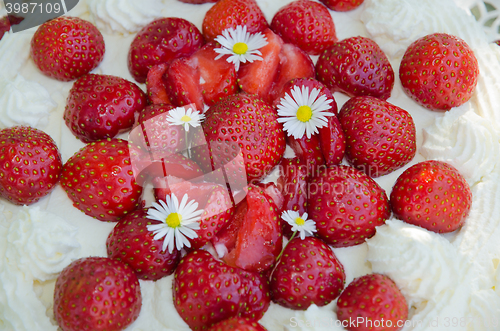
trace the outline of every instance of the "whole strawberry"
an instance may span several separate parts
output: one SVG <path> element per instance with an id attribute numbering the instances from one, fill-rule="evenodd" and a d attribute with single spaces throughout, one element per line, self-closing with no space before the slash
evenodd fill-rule
<path id="1" fill-rule="evenodd" d="M 31 55 L 36 65 L 45 75 L 61 81 L 70 81 L 85 75 L 98 66 L 104 57 L 105 47 L 103 36 L 95 26 L 91 23 L 76 17 L 69 17 L 65 16 L 51 20 L 41 25 L 35 33 L 31 41 Z"/>
<path id="2" fill-rule="evenodd" d="M 216 168 L 229 163 L 228 167 L 234 167 L 236 175 L 243 165 L 248 181 L 264 178 L 280 161 L 286 148 L 285 137 L 282 126 L 278 123 L 276 110 L 260 99 L 253 95 L 243 93 L 226 97 L 214 105 L 205 113 L 206 117 L 205 121 L 202 125 L 206 140 L 208 144 L 211 157 Z M 206 161 L 200 161 L 202 168 L 207 165 Z M 234 164 L 234 158 L 243 164 Z"/>
<path id="3" fill-rule="evenodd" d="M 247 318 L 240 318 L 235 317 L 219 322 L 207 330 L 209 331 L 267 331 L 267 329 L 257 322 L 251 320 Z"/>
<path id="4" fill-rule="evenodd" d="M 406 51 L 400 65 L 399 74 L 405 93 L 422 106 L 432 110 L 445 111 L 463 104 L 469 100 L 473 94 L 478 81 L 479 69 L 477 60 L 471 48 L 461 39 L 451 35 L 440 33 L 435 33 L 421 38 L 412 43 Z"/>
<path id="5" fill-rule="evenodd" d="M 212 41 L 226 29 L 231 28 L 235 28 L 239 25 L 246 25 L 248 33 L 254 33 L 263 31 L 268 25 L 265 16 L 255 0 L 219 0 L 207 11 L 202 24 L 202 28 L 203 34 L 207 41 Z"/>
<path id="6" fill-rule="evenodd" d="M 45 133 L 35 128 L 20 126 L 17 127 L 7 128 L 0 131 L 0 197 L 4 198 L 17 205 L 29 205 L 34 203 L 51 192 L 59 180 L 62 169 L 62 162 L 59 150 L 53 139 Z"/>
<path id="7" fill-rule="evenodd" d="M 134 124 L 135 115 L 143 109 L 147 104 L 147 96 L 136 84 L 116 76 L 88 74 L 80 78 L 74 83 L 67 99 L 67 103 L 64 114 L 64 119 L 68 127 L 75 136 L 84 142 L 88 142 L 108 138 L 112 138 L 122 132 L 129 130 Z"/>
<path id="8" fill-rule="evenodd" d="M 238 268 L 234 268 L 216 260 L 206 251 L 196 250 L 183 257 L 176 270 L 173 287 L 173 299 L 175 307 L 181 317 L 193 331 L 204 330 L 221 321 L 233 317 L 242 317 L 257 321 L 263 316 L 270 304 L 270 297 L 267 280 L 262 276 L 256 273 L 247 272 Z"/>
<path id="9" fill-rule="evenodd" d="M 399 176 L 391 193 L 390 200 L 394 216 L 408 223 L 420 226 L 434 232 L 442 233 L 454 231 L 462 226 L 470 210 L 472 201 L 472 195 L 469 185 L 456 168 L 444 162 L 429 160 L 417 164 L 409 168 Z"/>
<path id="10" fill-rule="evenodd" d="M 119 221 L 115 226 L 107 238 L 106 245 L 108 257 L 121 261 L 130 266 L 139 279 L 148 280 L 156 280 L 173 273 L 180 259 L 180 252 L 175 250 L 171 253 L 166 250 L 162 251 L 163 240 L 155 240 L 153 232 L 147 229 L 147 225 L 160 223 L 159 221 L 153 220 L 147 218 L 147 209 L 141 209 L 131 213 Z"/>
<path id="11" fill-rule="evenodd" d="M 326 245 L 322 240 L 312 237 L 306 237 L 305 239 L 295 238 L 290 241 L 284 250 L 281 258 L 271 277 L 270 287 L 273 301 L 285 307 L 298 310 L 305 310 L 312 304 L 319 306 L 326 305 L 338 297 L 344 287 L 345 279 L 345 275 L 343 266 L 337 259 L 331 248 Z"/>
<path id="12" fill-rule="evenodd" d="M 323 52 L 316 63 L 316 73 L 319 81 L 326 85 L 333 92 L 342 92 L 352 97 L 365 95 L 372 96 L 385 100 L 390 97 L 394 84 L 395 75 L 391 65 L 386 55 L 374 41 L 368 38 L 362 37 L 351 37 L 338 42 L 334 44 Z"/>
<path id="13" fill-rule="evenodd" d="M 403 109 L 387 102 L 373 97 L 364 96 L 352 98 L 344 104 L 339 113 L 339 119 L 346 137 L 346 158 L 353 166 L 363 171 L 371 177 L 380 177 L 402 167 L 411 161 L 416 153 L 416 128 L 411 115 Z"/>
<path id="14" fill-rule="evenodd" d="M 62 186 L 75 207 L 90 216 L 103 221 L 117 221 L 139 207 L 143 188 L 137 184 L 132 168 L 127 141 L 119 139 L 108 139 L 90 143 L 77 152 L 64 164 L 61 181 Z"/>
<path id="15" fill-rule="evenodd" d="M 122 262 L 104 257 L 88 257 L 74 261 L 61 272 L 56 281 L 54 295 L 54 315 L 57 322 L 63 331 L 92 330 L 122 330 L 136 320 L 141 310 L 142 299 L 139 281 L 133 271 Z"/>
<path id="16" fill-rule="evenodd" d="M 334 247 L 346 247 L 360 244 L 375 234 L 377 226 L 383 225 L 390 214 L 389 202 L 385 192 L 375 181 L 364 173 L 354 168 L 342 165 L 324 168 L 310 181 L 309 188 L 308 213 L 310 218 L 316 223 L 317 231 L 316 235 L 330 245 Z"/>
<path id="17" fill-rule="evenodd" d="M 365 1 L 363 0 L 320 0 L 322 3 L 330 9 L 335 11 L 342 12 L 349 11 L 357 8 Z"/>
<path id="18" fill-rule="evenodd" d="M 337 302 L 337 316 L 348 331 L 396 331 L 402 329 L 408 316 L 408 307 L 404 297 L 396 285 L 391 279 L 384 275 L 378 274 L 370 274 L 355 279 L 349 284 L 340 296 Z"/>
<path id="19" fill-rule="evenodd" d="M 271 28 L 287 43 L 291 43 L 297 46 L 310 55 L 318 55 L 337 41 L 337 39 L 334 22 L 327 8 L 321 4 L 308 0 L 296 0 L 281 8 L 274 16 L 271 23 Z"/>
<path id="20" fill-rule="evenodd" d="M 138 33 L 132 42 L 128 56 L 128 67 L 131 74 L 136 81 L 140 83 L 145 83 L 149 71 L 153 66 L 172 61 L 173 59 L 191 55 L 193 53 L 203 45 L 203 37 L 195 25 L 182 18 L 172 18 L 170 17 L 157 19 L 146 26 Z"/>

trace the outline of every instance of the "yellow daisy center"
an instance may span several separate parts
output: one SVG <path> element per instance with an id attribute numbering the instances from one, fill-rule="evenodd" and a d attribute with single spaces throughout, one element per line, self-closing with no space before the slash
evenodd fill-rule
<path id="1" fill-rule="evenodd" d="M 233 52 L 236 54 L 241 55 L 245 54 L 248 50 L 248 45 L 242 42 L 237 42 L 239 43 L 235 43 L 233 47 Z"/>
<path id="2" fill-rule="evenodd" d="M 296 217 L 295 223 L 300 226 L 303 226 L 305 224 L 305 220 L 301 219 L 303 218 L 298 217 L 297 219 Z"/>
<path id="3" fill-rule="evenodd" d="M 186 115 L 185 115 L 181 118 L 181 122 L 182 121 L 186 123 L 191 121 L 192 119 L 192 118 Z"/>
<path id="4" fill-rule="evenodd" d="M 182 215 L 178 213 L 172 213 L 168 215 L 165 222 L 171 228 L 176 228 L 180 226 L 182 219 Z"/>
<path id="5" fill-rule="evenodd" d="M 304 123 L 309 121 L 312 117 L 313 113 L 311 107 L 307 106 L 308 105 L 303 105 L 298 108 L 296 115 L 298 120 Z"/>

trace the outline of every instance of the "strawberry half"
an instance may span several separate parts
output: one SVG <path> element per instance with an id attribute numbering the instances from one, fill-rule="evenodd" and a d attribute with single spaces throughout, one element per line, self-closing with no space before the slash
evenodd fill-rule
<path id="1" fill-rule="evenodd" d="M 377 177 L 385 175 L 408 164 L 416 154 L 416 129 L 411 115 L 403 109 L 387 102 L 373 97 L 365 96 L 352 98 L 344 104 L 339 113 L 339 119 L 347 140 L 346 151 L 346 158 L 353 166 L 363 171 L 371 177 Z"/>
<path id="2" fill-rule="evenodd" d="M 160 104 L 167 105 L 171 104 L 169 96 L 167 92 L 167 86 L 164 80 L 164 76 L 167 71 L 169 67 L 169 63 L 164 63 L 152 66 L 149 70 L 147 75 L 146 84 L 148 98 L 151 104 Z"/>
<path id="3" fill-rule="evenodd" d="M 389 277 L 379 274 L 370 274 L 355 279 L 348 285 L 337 301 L 337 315 L 340 322 L 350 331 L 381 331 L 392 330 L 396 331 L 402 329 L 408 317 L 408 307 L 405 298 L 396 285 Z"/>
<path id="4" fill-rule="evenodd" d="M 242 318 L 234 317 L 220 322 L 211 327 L 208 331 L 267 331 L 267 329 L 257 322 L 251 320 L 247 318 Z"/>
<path id="5" fill-rule="evenodd" d="M 7 128 L 0 131 L 0 196 L 17 205 L 29 205 L 34 203 L 51 192 L 59 180 L 62 169 L 62 162 L 59 150 L 53 139 L 45 133 L 35 128 L 20 126 Z"/>
<path id="6" fill-rule="evenodd" d="M 346 247 L 360 244 L 375 234 L 377 226 L 383 225 L 390 214 L 389 202 L 385 192 L 375 181 L 364 173 L 354 168 L 342 165 L 321 169 L 318 175 L 312 178 L 309 187 L 309 197 L 308 212 L 310 218 L 315 221 L 317 229 L 317 236 L 333 247 Z"/>
<path id="7" fill-rule="evenodd" d="M 314 133 L 309 139 L 305 134 L 301 139 L 297 139 L 292 136 L 286 136 L 287 143 L 292 149 L 297 157 L 306 165 L 308 176 L 311 176 L 319 171 L 319 169 L 323 168 L 325 164 L 325 160 L 323 154 L 320 144 L 320 136 Z"/>
<path id="8" fill-rule="evenodd" d="M 132 168 L 127 141 L 119 139 L 107 139 L 88 144 L 73 155 L 64 165 L 62 173 L 61 184 L 75 207 L 90 216 L 102 221 L 117 221 L 139 207 L 143 188 L 137 184 Z"/>
<path id="9" fill-rule="evenodd" d="M 271 268 L 282 249 L 282 235 L 279 211 L 274 202 L 264 190 L 259 187 L 250 185 L 246 197 L 247 209 L 237 236 L 235 246 L 223 259 L 228 265 L 235 266 L 248 271 L 261 272 L 265 271 Z"/>
<path id="10" fill-rule="evenodd" d="M 332 250 L 321 239 L 310 237 L 306 237 L 305 239 L 295 238 L 290 241 L 284 250 L 281 258 L 271 277 L 270 285 L 273 302 L 290 309 L 301 310 L 305 310 L 312 304 L 319 306 L 326 305 L 338 297 L 344 287 L 345 279 L 344 269 L 342 265 L 338 260 Z"/>
<path id="11" fill-rule="evenodd" d="M 420 226 L 434 232 L 442 233 L 454 231 L 462 226 L 470 211 L 472 200 L 472 195 L 469 185 L 456 168 L 444 162 L 431 160 L 419 163 L 409 168 L 399 176 L 391 193 L 390 199 L 394 216 L 408 223 Z"/>
<path id="12" fill-rule="evenodd" d="M 328 125 L 319 129 L 319 136 L 321 149 L 327 166 L 337 165 L 341 163 L 344 157 L 347 141 L 341 124 L 336 116 L 327 117 Z"/>
<path id="13" fill-rule="evenodd" d="M 445 111 L 463 104 L 470 99 L 478 82 L 479 68 L 477 60 L 472 50 L 463 39 L 450 35 L 441 33 L 436 33 L 419 38 L 409 46 L 402 59 L 399 71 L 400 80 L 407 95 L 421 105 L 432 110 Z"/>
<path id="14" fill-rule="evenodd" d="M 34 34 L 31 43 L 31 55 L 37 67 L 46 75 L 52 78 L 62 81 L 70 81 L 85 75 L 98 66 L 103 59 L 105 51 L 105 46 L 103 36 L 93 24 L 80 18 L 64 16 L 49 21 L 41 25 Z"/>
<path id="15" fill-rule="evenodd" d="M 12 25 L 16 25 L 20 23 L 24 20 L 24 17 L 19 17 L 12 14 L 8 14 L 10 15 L 2 17 L 0 19 L 0 40 L 3 38 L 4 34 L 10 31 Z"/>
<path id="16" fill-rule="evenodd" d="M 184 256 L 175 272 L 173 288 L 173 299 L 175 308 L 181 317 L 193 331 L 205 330 L 216 323 L 232 317 L 241 317 L 259 321 L 270 305 L 270 297 L 267 280 L 258 274 L 231 267 L 214 259 L 207 251 L 197 250 Z"/>
<path id="17" fill-rule="evenodd" d="M 64 114 L 64 119 L 68 127 L 74 135 L 85 143 L 102 139 L 111 138 L 122 132 L 129 130 L 133 126 L 136 113 L 140 112 L 147 104 L 147 99 L 146 95 L 136 84 L 119 77 L 108 75 L 101 75 L 89 74 L 80 78 L 74 83 L 67 99 L 67 103 Z"/>
<path id="18" fill-rule="evenodd" d="M 170 253 L 166 250 L 162 251 L 163 240 L 155 240 L 153 232 L 147 229 L 147 225 L 160 223 L 159 221 L 153 220 L 147 218 L 147 209 L 141 209 L 131 213 L 122 219 L 117 223 L 108 237 L 106 243 L 107 254 L 109 258 L 115 259 L 123 262 L 132 268 L 139 279 L 148 280 L 157 280 L 173 273 L 180 259 L 180 252 L 175 249 Z"/>
<path id="19" fill-rule="evenodd" d="M 318 80 L 327 86 L 333 92 L 342 92 L 351 97 L 367 95 L 386 100 L 390 97 L 394 84 L 395 75 L 391 65 L 387 57 L 380 47 L 371 39 L 363 37 L 351 37 L 338 42 L 334 44 L 323 52 L 316 63 L 316 73 Z"/>
<path id="20" fill-rule="evenodd" d="M 252 33 L 261 32 L 267 28 L 268 24 L 262 11 L 255 0 L 219 0 L 207 11 L 202 24 L 202 28 L 203 34 L 207 41 L 212 41 L 226 29 L 231 28 L 235 28 L 239 25 L 245 25 L 247 28 L 247 32 Z"/>
<path id="21" fill-rule="evenodd" d="M 280 8 L 273 18 L 271 24 L 272 30 L 282 38 L 285 43 L 290 43 L 295 45 L 310 55 L 317 55 L 337 41 L 337 39 L 334 22 L 327 8 L 321 4 L 310 0 L 296 0 Z"/>
<path id="22" fill-rule="evenodd" d="M 142 299 L 139 281 L 131 268 L 122 262 L 108 258 L 98 257 L 89 257 L 74 261 L 61 272 L 56 281 L 54 295 L 54 315 L 57 322 L 63 331 L 74 331 L 87 329 L 98 330 L 122 330 L 134 322 L 138 317 L 141 309 Z"/>
<path id="23" fill-rule="evenodd" d="M 128 69 L 135 80 L 140 83 L 145 83 L 149 71 L 154 65 L 158 65 L 164 63 L 168 63 L 177 58 L 191 55 L 203 45 L 203 37 L 198 29 L 195 25 L 184 19 L 180 18 L 169 18 L 157 19 L 146 26 L 138 33 L 132 42 L 128 56 Z"/>
<path id="24" fill-rule="evenodd" d="M 330 9 L 335 11 L 342 12 L 353 10 L 359 7 L 364 1 L 365 0 L 320 0 L 322 3 Z"/>

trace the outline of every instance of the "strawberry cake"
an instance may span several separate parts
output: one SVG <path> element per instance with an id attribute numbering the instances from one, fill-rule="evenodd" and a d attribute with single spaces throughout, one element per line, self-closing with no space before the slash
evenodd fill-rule
<path id="1" fill-rule="evenodd" d="M 412 116 L 416 129 L 416 152 L 396 169 L 374 179 L 389 197 L 399 176 L 409 167 L 426 160 L 444 161 L 456 168 L 463 176 L 473 192 L 469 214 L 454 232 L 438 233 L 401 221 L 394 214 L 373 229 L 375 235 L 355 245 L 333 245 L 332 250 L 345 274 L 345 286 L 362 276 L 374 273 L 384 275 L 375 277 L 392 280 L 406 301 L 409 315 L 402 330 L 500 330 L 500 324 L 500 207 L 500 118 L 497 89 L 500 85 L 500 47 L 493 43 L 496 31 L 481 25 L 470 11 L 472 7 L 476 16 L 489 16 L 500 3 L 459 0 L 365 0 L 359 7 L 346 11 L 340 7 L 335 11 L 323 8 L 333 19 L 336 37 L 340 41 L 352 37 L 369 38 L 381 47 L 394 71 L 392 92 L 381 97 Z M 115 226 L 115 222 L 104 222 L 79 211 L 65 189 L 68 184 L 64 180 L 46 195 L 28 206 L 14 205 L 4 198 L 0 200 L 0 330 L 59 330 L 53 308 L 57 278 L 70 263 L 81 258 L 109 256 L 105 243 Z M 30 47 L 36 28 L 16 33 L 7 32 L 0 41 L 0 129 L 23 125 L 39 129 L 51 136 L 60 151 L 63 164 L 78 157 L 74 154 L 86 146 L 87 137 L 65 123 L 65 109 L 70 97 L 78 103 L 78 97 L 72 91 L 74 81 L 57 80 L 44 75 L 36 65 Z M 128 52 L 140 30 L 159 17 L 174 17 L 186 19 L 201 30 L 205 15 L 214 3 L 193 4 L 174 0 L 80 0 L 78 5 L 65 15 L 89 21 L 101 32 L 106 51 L 96 68 L 88 68 L 92 74 L 117 76 L 136 83 L 143 91 L 162 98 L 145 83 L 147 74 L 129 65 Z M 475 90 L 466 102 L 445 112 L 429 110 L 407 95 L 398 74 L 405 52 L 416 39 L 435 33 L 444 33 L 462 38 L 475 54 L 479 73 Z M 171 275 L 154 280 L 139 278 L 142 301 L 140 312 L 125 330 L 191 330 L 174 303 L 174 288 L 181 280 Z M 336 299 L 326 305 L 312 305 L 303 310 L 272 302 L 258 322 L 268 330 L 343 330 Z M 268 23 L 278 29 L 272 17 L 292 0 L 256 0 Z M 350 100 L 347 92 L 335 91 L 333 95 L 339 110 Z M 148 206 L 154 201 L 153 189 L 150 184 L 144 188 L 142 198 Z M 321 60 L 319 50 L 303 45 L 314 63 Z M 207 121 L 215 121 L 217 111 L 224 112 L 224 104 L 206 112 Z M 287 148 L 276 152 L 292 158 L 297 150 L 291 142 Z M 177 272 L 186 271 L 186 279 L 192 276 L 183 259 Z M 222 44 L 218 31 L 209 31 L 206 35 Z M 310 237 L 307 245 L 330 251 Z M 285 137 L 274 129 L 272 139 L 282 141 Z M 201 64 L 207 54 L 217 54 L 210 48 L 198 58 Z M 259 287 L 259 279 L 248 280 L 249 287 Z M 276 181 L 276 171 L 270 173 L 265 182 Z M 246 200 L 250 208 L 253 198 L 251 189 Z M 120 131 L 118 137 L 127 140 L 129 133 Z M 1 4 L 0 17 L 5 16 L 6 8 Z M 281 38 L 293 41 L 293 34 L 287 37 L 284 32 Z M 266 34 L 268 42 L 279 36 Z M 335 1 L 321 1 L 333 8 Z M 304 56 L 304 51 L 295 51 L 295 56 Z M 212 255 L 222 254 L 219 250 L 211 249 Z M 234 102 L 247 102 L 244 96 Z M 282 241 L 281 235 L 271 241 Z"/>

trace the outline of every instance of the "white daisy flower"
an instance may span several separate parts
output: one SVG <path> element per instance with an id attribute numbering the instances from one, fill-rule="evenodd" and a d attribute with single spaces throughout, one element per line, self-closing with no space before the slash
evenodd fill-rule
<path id="1" fill-rule="evenodd" d="M 284 123 L 284 130 L 287 131 L 288 136 L 292 136 L 296 139 L 302 138 L 305 133 L 309 139 L 312 134 L 318 133 L 318 129 L 327 125 L 327 116 L 334 116 L 334 113 L 328 111 L 333 100 L 328 98 L 324 95 L 319 95 L 320 91 L 314 87 L 309 94 L 309 87 L 301 86 L 294 86 L 291 92 L 291 97 L 287 92 L 277 108 L 279 118 L 277 122 Z"/>
<path id="2" fill-rule="evenodd" d="M 167 121 L 174 125 L 180 125 L 184 126 L 185 131 L 189 131 L 189 126 L 196 127 L 200 126 L 202 121 L 205 119 L 205 115 L 200 113 L 199 111 L 195 111 L 191 108 L 186 109 L 183 107 L 180 107 L 170 110 L 168 115 L 166 118 Z"/>
<path id="3" fill-rule="evenodd" d="M 236 29 L 232 28 L 225 29 L 222 33 L 223 34 L 218 36 L 214 39 L 223 47 L 214 49 L 219 55 L 214 59 L 216 60 L 225 55 L 231 55 L 227 58 L 227 62 L 234 63 L 236 71 L 238 71 L 241 63 L 251 62 L 264 59 L 259 55 L 263 54 L 258 50 L 268 44 L 266 37 L 261 33 L 249 34 L 246 27 L 238 25 Z"/>
<path id="4" fill-rule="evenodd" d="M 313 233 L 317 231 L 315 222 L 312 220 L 308 220 L 308 214 L 304 213 L 301 217 L 298 212 L 290 210 L 282 212 L 281 218 L 285 221 L 292 226 L 292 230 L 294 233 L 298 231 L 299 235 L 302 240 L 307 236 L 313 236 Z"/>
<path id="5" fill-rule="evenodd" d="M 172 253 L 175 246 L 179 251 L 185 246 L 192 247 L 188 239 L 193 239 L 199 236 L 194 230 L 200 230 L 199 219 L 204 210 L 196 210 L 199 204 L 193 200 L 188 202 L 188 194 L 184 195 L 180 204 L 176 196 L 172 192 L 171 196 L 167 195 L 165 201 L 159 200 L 160 204 L 153 202 L 152 207 L 148 209 L 147 218 L 160 221 L 162 224 L 156 224 L 148 225 L 147 229 L 155 234 L 154 239 L 158 240 L 165 237 L 163 244 L 162 252 L 168 247 L 169 252 Z"/>

